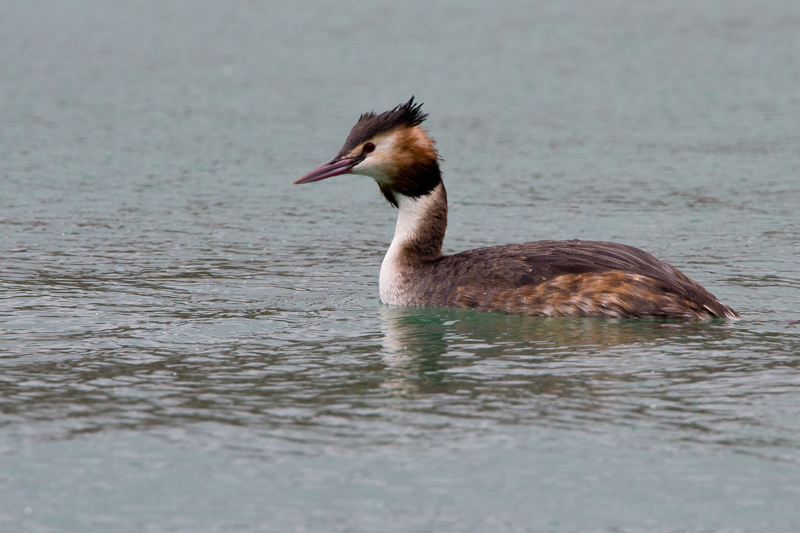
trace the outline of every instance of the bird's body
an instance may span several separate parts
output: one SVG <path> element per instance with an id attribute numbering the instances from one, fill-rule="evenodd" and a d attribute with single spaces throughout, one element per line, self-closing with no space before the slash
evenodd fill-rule
<path id="1" fill-rule="evenodd" d="M 447 224 L 447 198 L 433 141 L 419 125 L 426 118 L 412 101 L 379 115 L 372 113 L 362 115 L 339 154 L 328 162 L 299 179 L 296 183 L 307 183 L 350 172 L 374 177 L 386 199 L 399 210 L 394 238 L 382 264 L 380 275 L 380 298 L 387 304 L 470 308 L 482 311 L 498 311 L 528 315 L 590 317 L 653 317 L 703 319 L 716 317 L 733 318 L 739 316 L 701 286 L 670 265 L 637 248 L 615 243 L 588 241 L 539 241 L 481 248 L 450 255 L 442 255 L 442 246 Z"/>

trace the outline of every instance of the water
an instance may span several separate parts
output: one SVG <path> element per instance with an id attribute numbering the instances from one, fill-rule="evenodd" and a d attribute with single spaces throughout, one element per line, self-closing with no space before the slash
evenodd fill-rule
<path id="1" fill-rule="evenodd" d="M 800 224 L 796 213 L 800 197 L 800 8 L 795 2 L 525 3 L 408 2 L 401 4 L 146 2 L 123 4 L 2 2 L 0 22 L 0 445 L 0 528 L 4 531 L 796 531 L 800 526 Z M 346 176 L 297 188 L 290 182 L 337 151 L 359 112 L 391 108 L 413 94 L 424 103 L 441 154 L 451 205 L 446 251 L 544 238 L 607 239 L 636 245 L 678 266 L 742 314 L 741 321 L 697 323 L 526 318 L 443 309 L 389 308 L 377 302 L 378 269 L 392 234 L 395 214 L 368 179 Z"/>

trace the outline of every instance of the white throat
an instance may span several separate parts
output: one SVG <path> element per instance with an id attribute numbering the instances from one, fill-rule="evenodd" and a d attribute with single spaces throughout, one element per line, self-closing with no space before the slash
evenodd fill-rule
<path id="1" fill-rule="evenodd" d="M 398 305 L 413 305 L 412 297 L 415 280 L 413 265 L 403 260 L 404 250 L 408 249 L 411 244 L 425 239 L 427 232 L 431 231 L 431 215 L 441 208 L 443 202 L 446 210 L 446 201 L 443 184 L 441 182 L 435 189 L 428 194 L 417 198 L 409 197 L 395 192 L 394 196 L 398 205 L 398 216 L 393 240 L 382 263 L 379 284 L 380 298 L 383 303 Z"/>

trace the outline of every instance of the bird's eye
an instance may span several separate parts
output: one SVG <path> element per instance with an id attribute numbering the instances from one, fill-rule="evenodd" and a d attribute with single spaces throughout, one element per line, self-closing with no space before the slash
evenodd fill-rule
<path id="1" fill-rule="evenodd" d="M 362 149 L 364 153 L 370 153 L 374 151 L 376 147 L 375 144 L 371 143 L 368 143 L 364 144 Z"/>

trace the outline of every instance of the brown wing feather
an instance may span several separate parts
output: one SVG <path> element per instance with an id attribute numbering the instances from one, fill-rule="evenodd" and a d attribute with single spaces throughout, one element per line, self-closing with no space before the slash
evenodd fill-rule
<path id="1" fill-rule="evenodd" d="M 467 307 L 485 311 L 501 311 L 534 315 L 562 316 L 665 317 L 704 318 L 738 316 L 735 312 L 720 302 L 709 292 L 674 267 L 637 248 L 615 243 L 576 240 L 572 241 L 541 241 L 477 249 L 443 257 L 433 263 L 420 294 L 425 304 L 452 307 Z"/>

